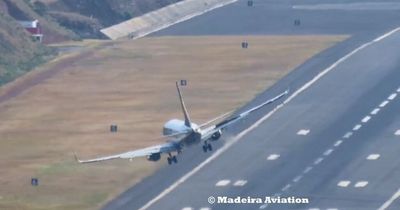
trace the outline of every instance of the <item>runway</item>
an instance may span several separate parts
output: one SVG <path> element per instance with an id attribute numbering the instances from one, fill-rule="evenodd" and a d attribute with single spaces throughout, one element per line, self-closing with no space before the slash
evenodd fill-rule
<path id="1" fill-rule="evenodd" d="M 327 209 L 343 209 L 347 210 L 366 209 L 400 209 L 399 191 L 400 185 L 400 164 L 397 159 L 400 148 L 400 120 L 397 109 L 400 105 L 400 31 L 395 29 L 400 25 L 399 10 L 365 10 L 361 11 L 345 10 L 303 10 L 293 9 L 294 1 L 255 1 L 252 12 L 247 11 L 246 0 L 235 3 L 159 32 L 154 35 L 250 34 L 352 34 L 351 38 L 319 54 L 300 66 L 272 87 L 259 95 L 244 108 L 256 105 L 290 86 L 291 95 L 278 103 L 285 103 L 277 109 L 273 106 L 263 110 L 231 128 L 222 141 L 217 143 L 215 147 L 221 149 L 209 154 L 202 153 L 201 148 L 190 148 L 179 157 L 180 164 L 161 169 L 108 204 L 103 209 L 162 209 Z M 210 204 L 207 199 L 211 196 L 237 197 L 294 196 L 309 198 L 309 204 Z M 318 4 L 318 1 L 295 1 L 296 4 Z M 301 26 L 293 26 L 293 19 L 301 19 Z"/>

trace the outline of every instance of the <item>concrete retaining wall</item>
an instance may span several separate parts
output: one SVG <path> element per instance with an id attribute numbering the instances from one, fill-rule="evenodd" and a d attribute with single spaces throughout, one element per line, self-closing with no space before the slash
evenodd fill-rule
<path id="1" fill-rule="evenodd" d="M 134 39 L 142 37 L 154 32 L 168 27 L 175 24 L 205 13 L 212 10 L 237 1 L 238 0 L 186 0 L 179 2 L 160 9 L 132 19 L 123 22 L 101 30 L 101 32 L 111 39 L 114 40 L 123 38 L 127 38 Z"/>

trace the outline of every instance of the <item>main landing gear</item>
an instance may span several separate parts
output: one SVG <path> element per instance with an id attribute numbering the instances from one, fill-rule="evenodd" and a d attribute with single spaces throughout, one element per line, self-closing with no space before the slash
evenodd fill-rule
<path id="1" fill-rule="evenodd" d="M 206 153 L 208 151 L 212 151 L 213 149 L 211 144 L 206 141 L 205 140 L 203 147 L 202 145 L 203 151 L 204 152 Z"/>
<path id="2" fill-rule="evenodd" d="M 171 155 L 171 153 L 169 153 L 169 157 L 167 157 L 168 164 L 171 165 L 173 163 L 177 163 L 177 159 L 176 155 Z"/>

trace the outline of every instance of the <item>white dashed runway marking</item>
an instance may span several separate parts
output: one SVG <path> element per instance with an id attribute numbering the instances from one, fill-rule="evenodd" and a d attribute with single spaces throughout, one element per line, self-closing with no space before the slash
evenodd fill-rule
<path id="1" fill-rule="evenodd" d="M 395 130 L 397 131 L 394 133 L 394 135 L 399 136 L 400 134 L 400 129 L 399 130 Z"/>
<path id="2" fill-rule="evenodd" d="M 327 150 L 322 154 L 326 156 L 327 156 L 331 154 L 334 150 L 333 149 L 329 149 Z"/>
<path id="3" fill-rule="evenodd" d="M 237 186 L 243 186 L 248 182 L 245 180 L 239 180 L 237 181 L 232 185 Z"/>
<path id="4" fill-rule="evenodd" d="M 386 106 L 386 105 L 390 102 L 386 100 L 382 102 L 379 106 L 380 108 L 381 106 L 381 108 Z"/>
<path id="5" fill-rule="evenodd" d="M 397 95 L 398 94 L 395 93 L 391 94 L 388 98 L 389 100 L 393 100 Z"/>
<path id="6" fill-rule="evenodd" d="M 367 115 L 368 116 L 364 117 L 361 121 L 364 123 L 367 123 L 371 118 L 371 117 Z"/>
<path id="7" fill-rule="evenodd" d="M 375 115 L 381 110 L 379 108 L 375 108 L 372 112 L 371 110 L 371 115 Z"/>
<path id="8" fill-rule="evenodd" d="M 298 131 L 297 134 L 298 135 L 306 135 L 311 131 L 308 129 L 302 129 Z"/>
<path id="9" fill-rule="evenodd" d="M 226 180 L 221 180 L 216 183 L 215 186 L 219 187 L 226 186 L 230 183 L 230 180 L 224 179 Z"/>
<path id="10" fill-rule="evenodd" d="M 292 185 L 288 184 L 284 187 L 283 187 L 281 191 L 285 191 L 289 189 L 291 186 Z"/>
<path id="11" fill-rule="evenodd" d="M 353 127 L 353 131 L 355 131 L 359 130 L 362 126 L 361 124 L 358 124 Z"/>
<path id="12" fill-rule="evenodd" d="M 182 208 L 182 210 L 193 210 L 193 208 L 189 207 L 186 207 Z"/>
<path id="13" fill-rule="evenodd" d="M 314 161 L 314 165 L 317 165 L 323 161 L 324 159 L 320 157 L 321 158 L 319 158 Z"/>
<path id="14" fill-rule="evenodd" d="M 381 156 L 378 154 L 371 154 L 365 159 L 370 160 L 376 160 Z"/>
<path id="15" fill-rule="evenodd" d="M 279 158 L 281 156 L 278 154 L 272 154 L 268 156 L 267 159 L 268 160 L 275 160 Z"/>
<path id="16" fill-rule="evenodd" d="M 340 146 L 343 141 L 341 140 L 339 140 L 335 142 L 334 146 L 336 147 Z"/>
<path id="17" fill-rule="evenodd" d="M 211 208 L 207 207 L 204 207 L 200 208 L 200 210 L 211 210 Z"/>
<path id="18" fill-rule="evenodd" d="M 297 182 L 303 178 L 304 177 L 300 175 L 300 176 L 295 177 L 293 180 L 293 182 Z"/>
<path id="19" fill-rule="evenodd" d="M 368 185 L 368 181 L 361 181 L 357 182 L 354 186 L 356 188 L 362 188 Z"/>
<path id="20" fill-rule="evenodd" d="M 343 137 L 343 138 L 347 138 L 346 139 L 351 137 L 353 134 L 352 132 L 347 132 Z"/>
<path id="21" fill-rule="evenodd" d="M 310 166 L 306 168 L 303 172 L 305 174 L 309 172 L 314 168 Z"/>
<path id="22" fill-rule="evenodd" d="M 341 181 L 337 184 L 337 186 L 342 187 L 348 187 L 350 185 L 351 181 L 345 180 Z"/>

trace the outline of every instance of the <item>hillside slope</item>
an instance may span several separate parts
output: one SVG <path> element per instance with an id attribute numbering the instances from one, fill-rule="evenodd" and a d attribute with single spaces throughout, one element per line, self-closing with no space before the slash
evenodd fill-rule
<path id="1" fill-rule="evenodd" d="M 0 85 L 10 81 L 23 74 L 30 70 L 32 68 L 46 61 L 50 56 L 54 54 L 53 50 L 42 45 L 38 43 L 32 41 L 29 34 L 20 26 L 8 15 L 0 12 L 0 78 Z"/>
<path id="2" fill-rule="evenodd" d="M 104 0 L 100 1 L 96 0 L 39 0 L 35 3 L 41 7 L 49 15 L 58 21 L 59 24 L 75 32 L 84 38 L 103 38 L 103 35 L 98 31 L 102 28 L 142 15 L 146 13 L 166 6 L 170 4 L 175 3 L 182 0 Z"/>

